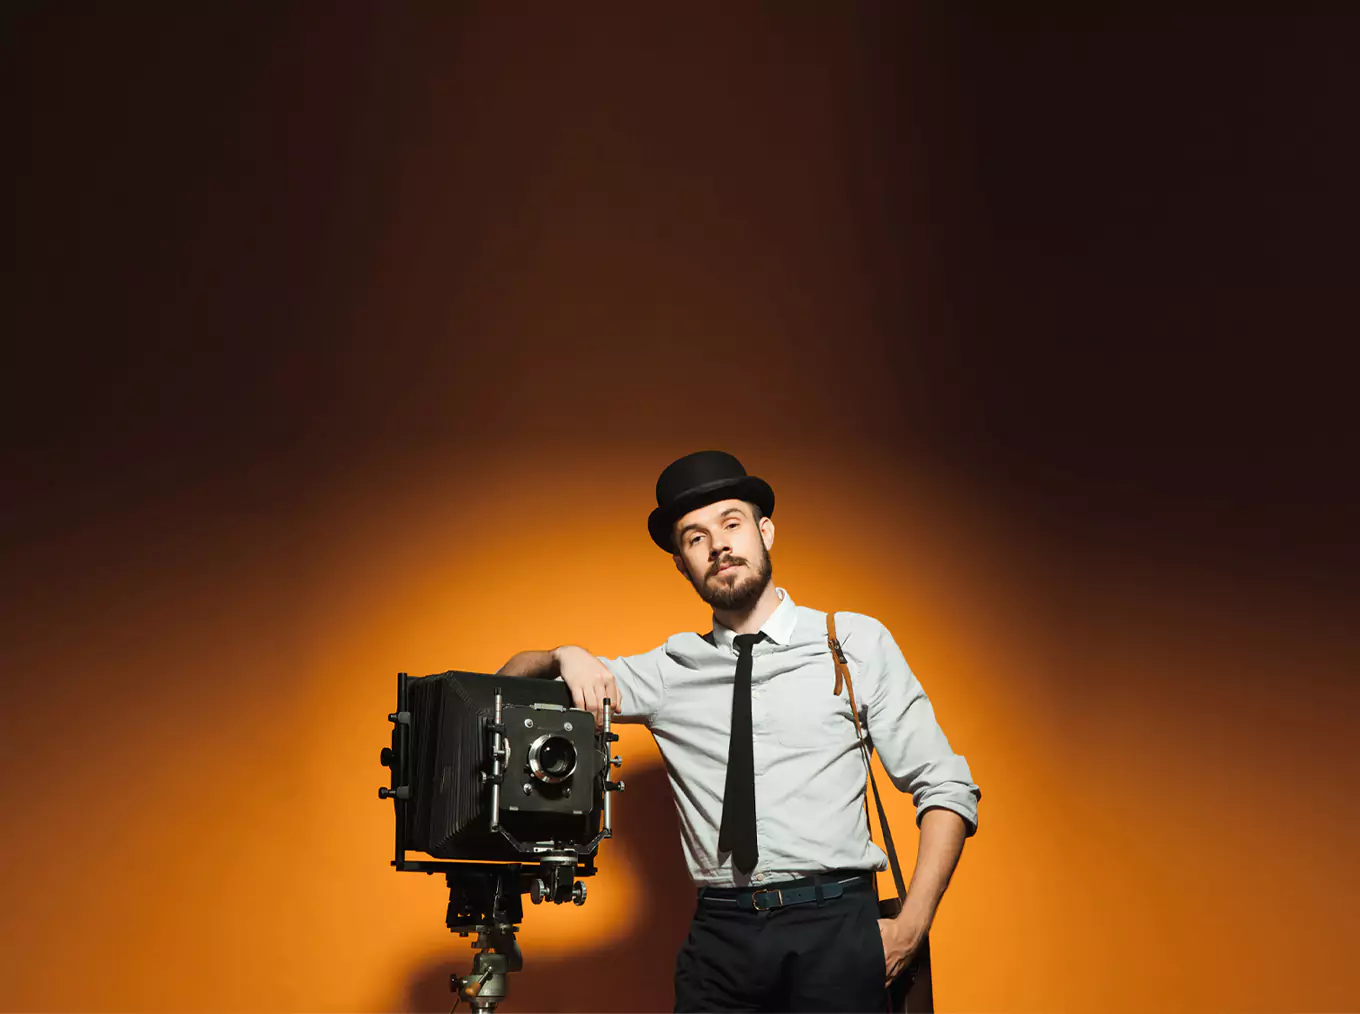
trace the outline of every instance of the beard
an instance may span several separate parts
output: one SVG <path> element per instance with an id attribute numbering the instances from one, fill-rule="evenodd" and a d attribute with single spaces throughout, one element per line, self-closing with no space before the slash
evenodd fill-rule
<path id="1" fill-rule="evenodd" d="M 761 543 L 760 556 L 753 567 L 748 559 L 731 556 L 715 561 L 699 580 L 690 575 L 691 583 L 702 599 L 716 611 L 743 613 L 749 611 L 753 607 L 772 580 L 772 566 L 769 552 Z M 729 563 L 746 565 L 748 572 L 734 580 L 718 574 L 718 568 Z"/>

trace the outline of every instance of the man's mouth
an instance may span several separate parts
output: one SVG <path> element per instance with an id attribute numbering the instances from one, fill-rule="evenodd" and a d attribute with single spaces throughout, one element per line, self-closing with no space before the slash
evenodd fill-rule
<path id="1" fill-rule="evenodd" d="M 732 569 L 741 565 L 739 562 L 728 562 L 720 566 L 715 573 L 720 573 Z"/>

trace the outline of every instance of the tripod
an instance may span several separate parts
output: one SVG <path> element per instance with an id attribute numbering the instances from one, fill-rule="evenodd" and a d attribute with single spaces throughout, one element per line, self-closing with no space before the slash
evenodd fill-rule
<path id="1" fill-rule="evenodd" d="M 455 994 L 454 1010 L 464 1000 L 473 1012 L 494 1012 L 507 995 L 509 974 L 523 969 L 523 958 L 515 934 L 523 917 L 521 894 L 527 890 L 534 904 L 571 902 L 578 906 L 586 902 L 586 884 L 576 880 L 577 855 L 570 850 L 541 856 L 536 876 L 524 873 L 521 863 L 498 867 L 470 866 L 465 869 L 445 869 L 450 896 L 446 920 L 449 929 L 464 938 L 475 932 L 473 969 L 467 976 L 451 975 L 450 988 Z"/>
<path id="2" fill-rule="evenodd" d="M 451 975 L 450 988 L 455 993 L 454 1010 L 460 1001 L 466 1001 L 472 1011 L 494 1012 L 507 993 L 509 973 L 523 969 L 523 959 L 515 934 L 523 915 L 519 884 L 521 868 L 517 863 L 499 868 L 473 868 L 466 870 L 447 870 L 446 878 L 449 888 L 449 902 L 446 920 L 447 928 L 463 937 L 476 933 L 472 946 L 476 950 L 471 973 L 465 976 Z"/>

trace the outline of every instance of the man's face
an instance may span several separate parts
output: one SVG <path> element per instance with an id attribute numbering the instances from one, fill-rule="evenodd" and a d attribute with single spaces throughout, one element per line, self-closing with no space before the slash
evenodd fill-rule
<path id="1" fill-rule="evenodd" d="M 723 500 L 688 513 L 676 523 L 677 563 L 703 600 L 716 610 L 743 612 L 752 607 L 770 582 L 772 573 L 768 541 L 773 539 L 773 523 L 767 519 L 757 524 L 758 514 L 751 505 L 739 500 Z"/>

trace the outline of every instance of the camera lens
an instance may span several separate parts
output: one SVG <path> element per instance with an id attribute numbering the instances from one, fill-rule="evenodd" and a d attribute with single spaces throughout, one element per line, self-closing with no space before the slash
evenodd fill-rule
<path id="1" fill-rule="evenodd" d="M 546 782 L 553 783 L 562 781 L 571 775 L 577 763 L 577 750 L 570 740 L 563 736 L 554 734 L 542 736 L 531 745 L 528 754 L 530 768 L 535 777 Z"/>
<path id="2" fill-rule="evenodd" d="M 540 761 L 546 773 L 556 777 L 564 777 L 570 773 L 575 764 L 576 758 L 576 752 L 574 747 L 567 739 L 560 737 L 553 737 L 540 749 Z"/>

